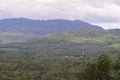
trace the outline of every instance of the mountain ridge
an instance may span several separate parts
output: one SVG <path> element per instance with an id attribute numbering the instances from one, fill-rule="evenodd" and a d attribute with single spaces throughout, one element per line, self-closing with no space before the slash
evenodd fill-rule
<path id="1" fill-rule="evenodd" d="M 104 31 L 105 30 L 101 27 L 94 25 L 91 24 L 83 21 L 77 20 L 72 21 L 70 20 L 59 19 L 45 20 L 35 20 L 24 18 L 6 18 L 8 19 L 4 19 L 0 20 L 0 43 L 4 43 L 17 42 L 21 42 L 35 38 L 37 38 L 42 37 L 47 35 L 56 34 L 60 33 L 67 32 L 75 30 L 84 29 L 90 28 L 91 29 L 95 29 L 100 31 Z"/>
<path id="2" fill-rule="evenodd" d="M 49 34 L 57 33 L 69 31 L 80 29 L 87 28 L 93 28 L 99 30 L 104 30 L 102 27 L 96 26 L 83 21 L 77 20 L 73 21 L 61 19 L 45 20 L 35 20 L 24 18 L 7 18 L 9 19 L 4 19 L 0 20 L 0 31 L 10 31 L 15 32 L 15 31 L 19 32 L 30 33 L 30 32 L 36 34 L 44 35 Z"/>

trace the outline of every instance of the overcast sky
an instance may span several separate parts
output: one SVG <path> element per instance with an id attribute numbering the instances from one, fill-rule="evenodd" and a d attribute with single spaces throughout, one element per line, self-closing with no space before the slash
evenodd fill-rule
<path id="1" fill-rule="evenodd" d="M 64 19 L 77 20 L 81 20 L 85 21 L 102 26 L 106 29 L 113 28 L 120 28 L 120 0 L 0 0 L 0 19 L 6 18 L 19 17 L 29 18 L 36 19 Z"/>

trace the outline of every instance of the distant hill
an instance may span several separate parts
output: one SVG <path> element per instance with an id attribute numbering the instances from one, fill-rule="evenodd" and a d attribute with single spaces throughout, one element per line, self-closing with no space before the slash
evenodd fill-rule
<path id="1" fill-rule="evenodd" d="M 35 20 L 23 18 L 8 18 L 10 19 L 6 19 L 0 20 L 0 44 L 3 43 L 19 42 L 22 42 L 26 40 L 30 40 L 31 39 L 40 37 L 45 36 L 50 34 L 54 34 L 66 32 L 80 29 L 87 29 L 85 28 L 95 29 L 101 31 L 105 30 L 104 29 L 98 26 L 93 25 L 79 20 L 72 21 L 68 20 L 61 19 L 47 20 Z"/>
<path id="2" fill-rule="evenodd" d="M 117 35 L 119 36 L 120 34 L 120 29 L 109 29 L 108 32 L 112 34 Z"/>
<path id="3" fill-rule="evenodd" d="M 119 51 L 120 49 L 120 35 L 116 35 L 116 33 L 119 33 L 120 33 L 120 30 L 117 30 L 118 31 L 114 30 L 98 31 L 99 30 L 91 29 L 79 29 L 81 30 L 77 30 L 63 33 L 52 35 L 50 35 L 36 39 L 21 43 L 17 43 L 6 45 L 7 48 L 11 48 L 20 50 L 20 51 L 24 50 L 22 51 L 33 51 L 50 52 L 65 52 L 73 54 L 73 53 L 78 54 L 83 52 L 92 54 L 94 53 L 111 52 Z"/>
<path id="4" fill-rule="evenodd" d="M 22 18 L 8 18 L 10 19 L 6 19 L 0 20 L 0 32 L 13 32 L 17 33 L 15 32 L 19 33 L 32 34 L 43 35 L 54 34 L 64 32 L 75 30 L 80 29 L 90 28 L 98 30 L 104 30 L 104 29 L 98 26 L 93 25 L 86 22 L 85 22 L 78 20 L 73 21 L 60 19 L 48 20 L 34 20 Z"/>

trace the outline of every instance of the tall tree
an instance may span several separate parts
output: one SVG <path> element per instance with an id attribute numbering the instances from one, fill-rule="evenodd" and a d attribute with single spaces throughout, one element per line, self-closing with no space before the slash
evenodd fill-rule
<path id="1" fill-rule="evenodd" d="M 89 80 L 96 80 L 97 78 L 97 67 L 96 62 L 92 61 L 91 61 L 87 63 L 87 68 L 86 66 L 85 72 L 87 73 L 86 78 Z"/>
<path id="2" fill-rule="evenodd" d="M 84 70 L 84 71 L 79 74 L 79 80 L 97 80 L 97 66 L 96 62 L 93 61 L 89 61 L 87 64 L 85 69 Z"/>
<path id="3" fill-rule="evenodd" d="M 98 67 L 98 80 L 110 80 L 111 78 L 111 60 L 109 56 L 110 55 L 104 54 L 102 54 L 98 59 L 97 63 Z"/>
<path id="4" fill-rule="evenodd" d="M 115 78 L 116 80 L 120 80 L 120 55 L 118 55 L 117 59 L 116 59 L 114 68 L 115 70 Z"/>

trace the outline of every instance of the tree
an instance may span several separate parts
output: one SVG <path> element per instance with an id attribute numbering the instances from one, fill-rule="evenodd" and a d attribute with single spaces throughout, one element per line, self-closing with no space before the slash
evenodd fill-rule
<path id="1" fill-rule="evenodd" d="M 85 72 L 87 73 L 86 78 L 89 80 L 96 80 L 97 78 L 97 67 L 96 62 L 92 61 L 91 61 L 87 63 L 87 68 L 86 66 Z"/>
<path id="2" fill-rule="evenodd" d="M 116 80 L 120 80 L 120 55 L 118 55 L 117 59 L 116 59 L 114 67 L 115 71 L 115 78 Z"/>
<path id="3" fill-rule="evenodd" d="M 102 54 L 98 59 L 97 63 L 98 69 L 98 74 L 97 72 L 98 76 L 98 80 L 110 80 L 111 78 L 111 60 L 109 56 L 110 55 L 104 54 Z"/>
<path id="4" fill-rule="evenodd" d="M 97 66 L 96 62 L 92 61 L 89 61 L 87 64 L 85 69 L 83 73 L 82 71 L 79 75 L 79 79 L 82 80 L 96 80 L 97 78 Z"/>

